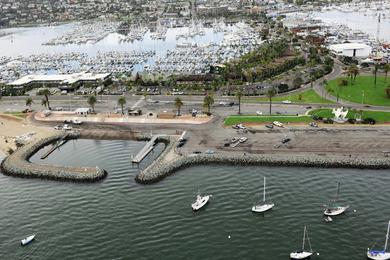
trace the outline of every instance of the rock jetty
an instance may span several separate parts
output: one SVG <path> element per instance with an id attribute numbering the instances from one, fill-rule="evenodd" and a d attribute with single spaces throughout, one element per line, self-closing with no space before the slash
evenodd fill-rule
<path id="1" fill-rule="evenodd" d="M 387 158 L 370 159 L 339 157 L 312 155 L 308 156 L 298 155 L 271 154 L 265 155 L 261 154 L 247 154 L 243 153 L 239 154 L 229 153 L 201 154 L 193 154 L 181 155 L 177 153 L 174 139 L 167 137 L 165 140 L 167 147 L 157 160 L 139 173 L 136 177 L 136 181 L 142 184 L 147 184 L 154 183 L 181 169 L 195 165 L 218 164 L 222 164 L 248 166 L 267 166 L 290 167 L 308 167 L 331 168 L 345 168 L 368 169 L 390 169 L 390 160 Z"/>
<path id="2" fill-rule="evenodd" d="M 13 153 L 4 159 L 1 165 L 2 173 L 12 176 L 58 180 L 66 181 L 85 182 L 91 182 L 100 180 L 106 177 L 107 173 L 105 170 L 97 167 L 71 167 L 48 165 L 41 165 L 29 162 L 30 157 L 43 147 L 59 140 L 65 137 L 69 139 L 74 139 L 78 138 L 80 134 L 75 132 L 69 133 L 59 132 L 48 137 L 29 143 L 18 149 Z"/>

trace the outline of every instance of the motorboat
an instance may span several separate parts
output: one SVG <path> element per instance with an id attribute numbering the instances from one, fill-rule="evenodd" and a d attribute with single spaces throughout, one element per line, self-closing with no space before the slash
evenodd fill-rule
<path id="1" fill-rule="evenodd" d="M 72 130 L 72 127 L 67 124 L 66 123 L 63 127 L 63 130 L 67 130 L 68 131 Z"/>
<path id="2" fill-rule="evenodd" d="M 212 195 L 207 195 L 203 196 L 199 194 L 198 194 L 195 202 L 192 203 L 191 206 L 194 212 L 199 210 L 207 204 L 211 196 Z"/>
<path id="3" fill-rule="evenodd" d="M 390 252 L 386 252 L 387 248 L 388 241 L 389 235 L 390 226 L 390 222 L 389 220 L 388 225 L 386 237 L 385 245 L 383 250 L 373 250 L 369 248 L 367 250 L 367 256 L 369 259 L 378 260 L 385 260 L 390 259 Z"/>
<path id="4" fill-rule="evenodd" d="M 266 179 L 264 176 L 263 198 L 263 201 L 258 204 L 254 205 L 252 208 L 252 212 L 260 213 L 265 212 L 273 208 L 274 207 L 274 203 L 268 202 L 266 202 Z"/>
<path id="5" fill-rule="evenodd" d="M 324 215 L 327 216 L 335 216 L 343 214 L 349 207 L 347 204 L 347 206 L 343 206 L 337 205 L 337 202 L 339 198 L 340 187 L 340 183 L 339 181 L 336 196 L 336 197 L 333 201 L 330 206 L 327 206 L 325 205 Z"/>
<path id="6" fill-rule="evenodd" d="M 34 234 L 32 235 L 31 235 L 21 240 L 21 245 L 24 246 L 30 243 L 34 240 L 36 235 Z"/>
<path id="7" fill-rule="evenodd" d="M 312 251 L 310 242 L 307 230 L 305 225 L 304 230 L 302 245 L 302 249 L 301 250 L 290 253 L 290 258 L 293 259 L 306 259 L 310 258 L 310 257 L 313 253 Z M 310 251 L 305 251 L 305 241 L 307 240 L 309 245 Z"/>
<path id="8" fill-rule="evenodd" d="M 82 121 L 75 119 L 76 120 L 72 120 L 72 123 L 76 125 L 81 125 L 82 123 Z"/>

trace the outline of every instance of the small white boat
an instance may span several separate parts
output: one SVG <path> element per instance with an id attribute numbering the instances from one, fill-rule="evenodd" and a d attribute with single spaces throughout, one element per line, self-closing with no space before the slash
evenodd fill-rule
<path id="1" fill-rule="evenodd" d="M 82 121 L 75 119 L 76 120 L 72 120 L 72 123 L 76 125 L 81 125 L 82 123 Z"/>
<path id="2" fill-rule="evenodd" d="M 30 243 L 34 240 L 36 235 L 34 234 L 32 235 L 31 235 L 21 240 L 21 245 L 24 246 Z"/>
<path id="3" fill-rule="evenodd" d="M 333 220 L 330 216 L 326 216 L 324 219 L 325 222 L 332 222 Z"/>
<path id="4" fill-rule="evenodd" d="M 266 199 L 266 179 L 264 176 L 263 198 L 263 200 L 262 202 L 258 204 L 253 206 L 252 209 L 253 212 L 260 213 L 265 212 L 273 208 L 274 207 L 274 203 L 268 202 L 267 204 Z"/>
<path id="5" fill-rule="evenodd" d="M 367 252 L 367 256 L 369 259 L 378 260 L 385 260 L 390 259 L 390 252 L 386 252 L 387 248 L 388 240 L 389 236 L 390 222 L 389 220 L 387 231 L 385 245 L 384 250 L 370 250 L 368 247 Z"/>
<path id="6" fill-rule="evenodd" d="M 196 211 L 200 209 L 205 206 L 208 202 L 211 196 L 212 195 L 208 195 L 202 196 L 199 194 L 198 194 L 195 202 L 192 203 L 191 206 L 194 212 L 195 211 Z"/>
<path id="7" fill-rule="evenodd" d="M 302 250 L 301 250 L 294 252 L 290 253 L 290 258 L 293 259 L 306 259 L 310 257 L 313 253 L 312 251 L 310 242 L 307 230 L 306 229 L 306 225 L 304 228 L 303 241 L 302 246 Z M 310 251 L 305 251 L 305 244 L 306 236 L 310 249 Z"/>
<path id="8" fill-rule="evenodd" d="M 72 130 L 72 127 L 67 124 L 66 123 L 63 127 L 63 130 L 69 131 Z"/>
<path id="9" fill-rule="evenodd" d="M 340 206 L 336 204 L 339 197 L 340 185 L 340 181 L 338 184 L 337 194 L 336 192 L 336 197 L 331 206 L 325 206 L 324 215 L 327 216 L 335 216 L 343 214 L 349 207 L 350 206 Z"/>

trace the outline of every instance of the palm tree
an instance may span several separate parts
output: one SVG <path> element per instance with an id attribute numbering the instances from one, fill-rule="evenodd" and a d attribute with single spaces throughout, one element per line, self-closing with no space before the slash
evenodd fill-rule
<path id="1" fill-rule="evenodd" d="M 118 103 L 121 107 L 122 115 L 124 114 L 124 105 L 126 104 L 126 100 L 125 96 L 121 96 L 120 98 L 119 96 Z"/>
<path id="2" fill-rule="evenodd" d="M 353 64 L 349 66 L 348 69 L 348 75 L 350 76 L 351 82 L 351 83 L 355 82 L 356 77 L 359 73 L 359 67 L 358 69 L 357 65 Z"/>
<path id="3" fill-rule="evenodd" d="M 44 99 L 42 99 L 41 104 L 42 106 L 47 107 L 47 101 Z"/>
<path id="4" fill-rule="evenodd" d="M 238 89 L 236 93 L 236 96 L 238 100 L 238 105 L 239 111 L 238 109 L 238 114 L 241 114 L 241 99 L 243 95 L 242 91 L 240 90 L 242 89 Z"/>
<path id="5" fill-rule="evenodd" d="M 385 81 L 387 81 L 388 72 L 390 71 L 390 64 L 388 63 L 387 63 L 384 65 L 384 69 L 383 67 L 385 74 Z"/>
<path id="6" fill-rule="evenodd" d="M 214 103 L 214 100 L 212 96 L 212 95 L 207 94 L 204 99 L 203 103 L 203 107 L 207 108 L 207 113 L 210 114 L 210 109 L 211 105 L 215 104 Z"/>
<path id="7" fill-rule="evenodd" d="M 273 87 L 272 87 L 268 89 L 266 93 L 266 94 L 269 99 L 269 115 L 271 115 L 272 109 L 272 97 L 274 97 L 277 93 L 276 89 Z"/>
<path id="8" fill-rule="evenodd" d="M 97 99 L 95 95 L 90 95 L 92 96 L 89 96 L 87 101 L 90 106 L 91 106 L 92 110 L 92 112 L 95 112 L 94 107 L 95 109 L 95 105 L 97 101 Z"/>
<path id="9" fill-rule="evenodd" d="M 179 116 L 181 115 L 180 110 L 183 105 L 183 102 L 182 101 L 178 96 L 175 100 L 175 106 L 177 109 L 177 115 Z"/>
<path id="10" fill-rule="evenodd" d="M 30 97 L 29 96 L 26 100 L 26 106 L 28 106 L 31 110 L 31 106 L 33 102 L 33 99 Z"/>
<path id="11" fill-rule="evenodd" d="M 45 101 L 48 109 L 51 110 L 51 109 L 48 96 L 52 94 L 51 93 L 49 89 L 45 88 L 41 90 L 41 94 L 45 96 Z"/>
<path id="12" fill-rule="evenodd" d="M 379 64 L 375 63 L 374 68 L 374 84 L 375 88 L 377 84 L 377 79 L 378 65 Z"/>

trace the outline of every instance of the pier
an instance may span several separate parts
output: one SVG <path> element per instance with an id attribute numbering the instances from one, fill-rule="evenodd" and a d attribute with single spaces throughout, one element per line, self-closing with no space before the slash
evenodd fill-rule
<path id="1" fill-rule="evenodd" d="M 132 160 L 132 163 L 140 163 L 154 148 L 157 141 L 158 137 L 160 137 L 160 135 L 154 135 L 156 136 L 152 136 L 152 137 L 148 142 L 138 153 Z"/>
<path id="2" fill-rule="evenodd" d="M 41 158 L 42 160 L 47 158 L 50 154 L 63 145 L 69 140 L 68 138 L 68 134 L 67 134 L 61 138 L 56 144 L 53 144 L 51 148 L 45 153 L 41 156 Z"/>

